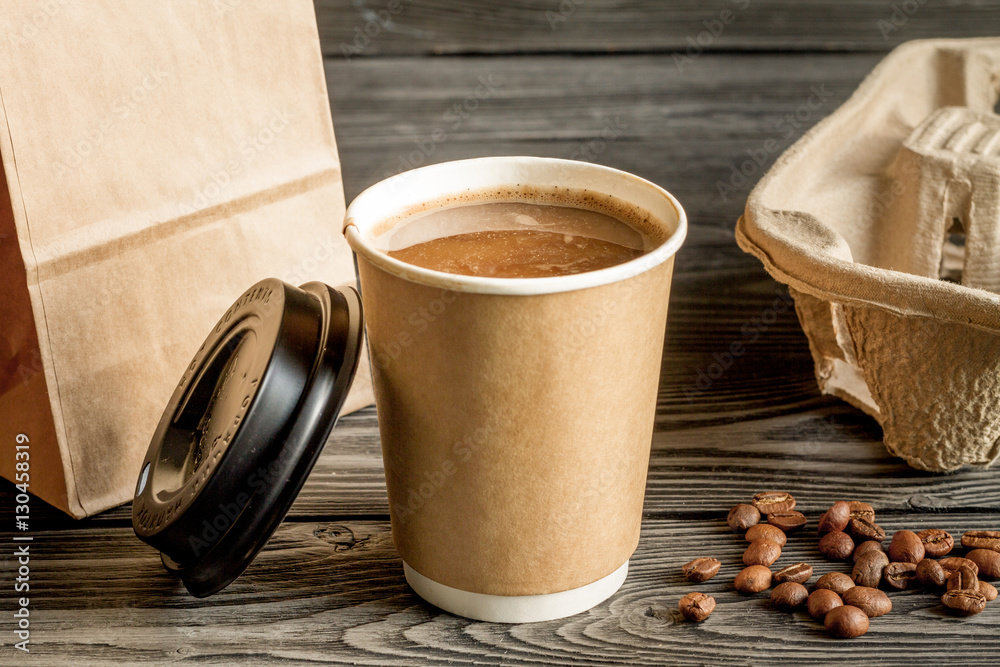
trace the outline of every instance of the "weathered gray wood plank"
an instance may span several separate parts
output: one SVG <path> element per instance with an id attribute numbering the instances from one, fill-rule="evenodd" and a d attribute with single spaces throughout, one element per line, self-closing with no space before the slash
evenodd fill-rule
<path id="1" fill-rule="evenodd" d="M 946 615 L 936 596 L 925 592 L 889 592 L 895 609 L 873 622 L 868 636 L 851 642 L 832 640 L 805 613 L 785 614 L 772 609 L 766 594 L 742 597 L 731 588 L 746 543 L 724 525 L 725 507 L 715 506 L 716 518 L 701 520 L 647 519 L 625 586 L 611 600 L 586 613 L 565 620 L 517 626 L 472 622 L 446 614 L 424 603 L 408 590 L 385 522 L 286 522 L 247 572 L 228 589 L 206 600 L 191 599 L 162 568 L 156 555 L 122 527 L 59 531 L 33 544 L 32 664 L 98 664 L 119 661 L 131 664 L 189 661 L 291 661 L 399 665 L 478 664 L 611 665 L 797 663 L 813 660 L 858 660 L 867 664 L 989 664 L 1000 647 L 1000 607 L 995 602 L 977 617 L 962 619 Z M 994 518 L 976 514 L 910 515 L 881 519 L 887 529 L 939 527 L 954 531 L 992 527 Z M 814 579 L 828 571 L 849 571 L 846 564 L 827 561 L 818 554 L 813 529 L 791 536 L 777 566 L 806 560 L 815 567 Z M 680 596 L 694 589 L 714 595 L 719 605 L 709 620 L 698 625 L 682 621 L 674 609 Z M 718 577 L 695 586 L 682 578 L 679 565 L 700 555 L 714 555 L 724 563 Z"/>
<path id="2" fill-rule="evenodd" d="M 812 399 L 786 407 L 786 414 L 735 419 L 731 413 L 715 422 L 695 426 L 673 423 L 667 413 L 661 419 L 661 429 L 654 434 L 645 505 L 647 516 L 696 519 L 714 516 L 720 506 L 727 508 L 758 491 L 778 485 L 803 499 L 808 509 L 819 510 L 839 499 L 866 499 L 886 515 L 972 511 L 991 513 L 1000 524 L 1000 474 L 995 470 L 968 469 L 951 475 L 936 475 L 913 470 L 899 459 L 889 456 L 880 442 L 880 429 L 867 417 L 833 399 Z M 319 518 L 386 517 L 388 508 L 373 409 L 345 418 L 336 430 L 291 511 L 289 520 L 309 520 Z M 34 530 L 64 529 L 76 524 L 34 499 Z M 130 511 L 127 505 L 84 521 L 83 526 L 129 525 Z M 9 526 L 10 502 L 4 502 L 4 523 Z"/>
<path id="3" fill-rule="evenodd" d="M 840 105 L 882 56 L 876 54 L 742 55 L 705 55 L 680 68 L 665 56 L 506 58 L 327 60 L 327 80 L 348 200 L 376 181 L 414 166 L 464 157 L 516 154 L 582 159 L 625 169 L 657 182 L 676 194 L 688 210 L 692 223 L 693 236 L 687 247 L 710 239 L 741 254 L 732 241 L 732 228 L 752 184 L 793 140 Z M 733 175 L 747 159 L 749 176 Z"/>
<path id="4" fill-rule="evenodd" d="M 1000 21 L 1000 4 L 994 0 L 977 1 L 901 0 L 894 2 L 871 0 L 788 2 L 781 0 L 686 0 L 663 2 L 644 0 L 544 0 L 537 2 L 491 2 L 487 0 L 315 0 L 324 54 L 333 57 L 440 54 L 589 52 L 593 53 L 730 51 L 739 50 L 855 50 L 886 51 L 902 41 L 932 37 L 987 36 L 995 33 Z"/>

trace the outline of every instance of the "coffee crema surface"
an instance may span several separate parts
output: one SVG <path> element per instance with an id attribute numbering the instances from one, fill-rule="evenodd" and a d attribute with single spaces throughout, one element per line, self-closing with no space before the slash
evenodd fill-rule
<path id="1" fill-rule="evenodd" d="M 390 256 L 406 263 L 434 270 L 477 277 L 516 278 L 538 278 L 575 274 L 608 268 L 637 258 L 649 249 L 650 242 L 630 225 L 606 213 L 564 205 L 523 202 L 483 202 L 463 204 L 429 211 L 404 220 L 395 231 L 392 248 L 387 251 Z"/>

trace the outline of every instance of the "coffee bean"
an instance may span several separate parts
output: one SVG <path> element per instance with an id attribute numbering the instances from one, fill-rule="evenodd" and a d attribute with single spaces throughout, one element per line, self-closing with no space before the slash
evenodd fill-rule
<path id="1" fill-rule="evenodd" d="M 856 541 L 863 541 L 872 540 L 880 543 L 883 542 L 886 536 L 885 531 L 872 520 L 862 517 L 849 519 L 847 531 Z"/>
<path id="2" fill-rule="evenodd" d="M 682 597 L 678 604 L 679 611 L 687 620 L 698 622 L 704 621 L 712 612 L 716 605 L 716 601 L 712 596 L 697 592 L 691 592 Z"/>
<path id="3" fill-rule="evenodd" d="M 996 587 L 984 581 L 980 581 L 977 589 L 980 594 L 984 595 L 987 602 L 997 598 L 998 594 Z"/>
<path id="4" fill-rule="evenodd" d="M 961 615 L 972 615 L 980 613 L 984 610 L 986 603 L 986 599 L 984 595 L 977 590 L 954 590 L 944 593 L 941 599 L 943 604 L 948 608 Z"/>
<path id="5" fill-rule="evenodd" d="M 1000 531 L 980 530 L 975 530 L 964 533 L 961 539 L 962 545 L 969 549 L 989 549 L 1000 553 Z"/>
<path id="6" fill-rule="evenodd" d="M 779 584 L 789 582 L 802 584 L 809 580 L 813 573 L 813 567 L 805 562 L 800 562 L 780 569 L 773 574 L 773 580 Z"/>
<path id="7" fill-rule="evenodd" d="M 792 611 L 802 606 L 806 601 L 809 595 L 808 591 L 802 584 L 793 582 L 785 582 L 776 586 L 771 593 L 771 601 L 776 608 L 782 611 Z"/>
<path id="8" fill-rule="evenodd" d="M 979 582 L 977 574 L 969 566 L 961 566 L 959 569 L 951 573 L 947 578 L 946 587 L 946 591 L 959 590 L 977 590 Z"/>
<path id="9" fill-rule="evenodd" d="M 854 638 L 865 634 L 869 628 L 869 618 L 863 611 L 853 606 L 841 606 L 833 609 L 827 613 L 824 619 L 824 625 L 831 635 L 838 638 Z"/>
<path id="10" fill-rule="evenodd" d="M 925 558 L 916 565 L 915 576 L 918 583 L 926 589 L 937 589 L 945 587 L 947 580 L 947 573 L 938 562 L 929 558 Z"/>
<path id="11" fill-rule="evenodd" d="M 789 511 L 793 510 L 796 504 L 795 498 L 790 494 L 786 492 L 778 492 L 770 491 L 755 494 L 752 501 L 753 505 L 763 514 L 768 515 L 776 511 Z"/>
<path id="12" fill-rule="evenodd" d="M 823 621 L 825 616 L 833 609 L 843 605 L 841 597 L 833 591 L 828 589 L 817 589 L 810 594 L 807 599 L 807 611 L 812 618 L 821 622 Z"/>
<path id="13" fill-rule="evenodd" d="M 977 571 L 980 576 L 987 579 L 993 579 L 1000 578 L 1000 552 L 982 548 L 970 551 L 966 554 L 966 558 L 974 563 L 977 567 Z"/>
<path id="14" fill-rule="evenodd" d="M 821 576 L 817 581 L 815 585 L 815 590 L 827 589 L 833 591 L 839 595 L 844 593 L 847 590 L 855 586 L 854 580 L 846 574 L 839 572 L 831 572 Z"/>
<path id="15" fill-rule="evenodd" d="M 787 534 L 798 530 L 802 528 L 806 525 L 807 521 L 806 517 L 801 512 L 795 511 L 773 511 L 768 514 L 768 523 L 778 528 Z"/>
<path id="16" fill-rule="evenodd" d="M 951 534 L 944 530 L 932 528 L 921 531 L 916 534 L 924 544 L 926 557 L 939 558 L 949 553 L 954 548 L 954 540 Z"/>
<path id="17" fill-rule="evenodd" d="M 853 569 L 852 574 L 852 578 L 856 585 L 874 588 L 878 586 L 882 578 L 884 569 L 889 563 L 887 555 L 881 552 L 873 551 L 860 557 Z"/>
<path id="18" fill-rule="evenodd" d="M 748 504 L 736 504 L 730 511 L 727 518 L 727 522 L 730 528 L 735 532 L 745 531 L 760 522 L 761 515 L 757 508 Z"/>
<path id="19" fill-rule="evenodd" d="M 772 573 L 767 567 L 760 565 L 752 565 L 747 567 L 737 574 L 734 580 L 734 585 L 737 591 L 747 594 L 758 593 L 763 591 L 770 587 L 772 577 Z"/>
<path id="20" fill-rule="evenodd" d="M 948 575 L 958 569 L 963 565 L 971 566 L 977 574 L 980 572 L 977 564 L 967 558 L 959 557 L 949 557 L 938 560 L 938 562 Z"/>
<path id="21" fill-rule="evenodd" d="M 878 617 L 887 613 L 892 610 L 892 604 L 888 596 L 882 591 L 876 588 L 864 586 L 855 586 L 845 592 L 842 596 L 843 604 L 854 606 L 860 609 L 870 618 Z"/>
<path id="22" fill-rule="evenodd" d="M 683 565 L 682 570 L 687 579 L 694 582 L 703 582 L 709 580 L 717 574 L 722 563 L 717 559 L 709 557 L 699 557 Z"/>
<path id="23" fill-rule="evenodd" d="M 818 547 L 819 551 L 824 557 L 834 560 L 846 560 L 850 558 L 855 547 L 854 542 L 850 536 L 843 532 L 839 531 L 834 531 L 826 534 L 820 539 Z"/>
<path id="24" fill-rule="evenodd" d="M 781 547 L 776 543 L 770 540 L 762 538 L 753 542 L 748 546 L 743 555 L 743 561 L 746 566 L 757 565 L 770 566 L 773 562 L 777 560 L 781 553 Z"/>
<path id="25" fill-rule="evenodd" d="M 888 555 L 891 562 L 908 562 L 916 564 L 925 557 L 925 549 L 922 541 L 913 531 L 907 530 L 898 530 L 893 536 L 888 551 Z"/>
<path id="26" fill-rule="evenodd" d="M 887 566 L 883 572 L 883 578 L 888 584 L 894 588 L 902 590 L 908 589 L 913 587 L 917 584 L 916 577 L 916 572 L 917 564 L 906 562 L 892 562 Z"/>
<path id="27" fill-rule="evenodd" d="M 866 553 L 873 551 L 884 552 L 884 549 L 881 543 L 873 540 L 867 540 L 869 541 L 864 541 L 857 545 L 853 554 L 853 561 L 856 563 L 859 558 Z"/>
<path id="28" fill-rule="evenodd" d="M 745 538 L 749 543 L 761 539 L 768 539 L 778 544 L 779 546 L 784 547 L 787 540 L 785 533 L 777 527 L 764 523 L 752 526 L 746 533 Z"/>
<path id="29" fill-rule="evenodd" d="M 843 501 L 838 501 L 831 506 L 820 518 L 818 526 L 818 531 L 820 535 L 838 531 L 844 531 L 850 518 L 850 509 L 848 503 Z"/>
<path id="30" fill-rule="evenodd" d="M 849 519 L 860 518 L 865 518 L 874 522 L 875 514 L 871 505 L 867 503 L 858 501 L 848 501 L 849 515 Z"/>

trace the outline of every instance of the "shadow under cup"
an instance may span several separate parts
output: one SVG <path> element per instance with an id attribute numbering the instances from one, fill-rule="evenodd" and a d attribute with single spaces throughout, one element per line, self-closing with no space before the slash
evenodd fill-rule
<path id="1" fill-rule="evenodd" d="M 548 620 L 581 612 L 606 599 L 621 586 L 639 535 L 674 255 L 685 238 L 687 218 L 677 201 L 660 187 L 625 172 L 581 162 L 541 158 L 503 157 L 448 162 L 411 171 L 381 182 L 362 193 L 347 210 L 345 234 L 358 259 L 394 540 L 409 584 L 424 599 L 447 611 L 483 621 L 513 622 Z M 527 186 L 540 189 L 584 190 L 624 202 L 644 213 L 646 229 L 660 244 L 634 260 L 599 271 L 547 278 L 490 278 L 455 275 L 408 265 L 386 255 L 379 240 L 405 213 L 483 190 Z"/>

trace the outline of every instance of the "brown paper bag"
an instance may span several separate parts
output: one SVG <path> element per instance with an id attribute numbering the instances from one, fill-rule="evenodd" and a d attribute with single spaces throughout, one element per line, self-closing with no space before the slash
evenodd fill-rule
<path id="1" fill-rule="evenodd" d="M 248 286 L 271 275 L 296 284 L 315 279 L 334 285 L 355 280 L 351 253 L 339 231 L 344 211 L 343 191 L 313 8 L 309 1 L 250 4 L 237 1 L 130 3 L 8 2 L 0 17 L 0 286 L 0 475 L 14 480 L 14 444 L 19 432 L 30 437 L 30 492 L 79 518 L 129 500 L 150 435 L 186 363 L 222 312 Z M 344 409 L 349 412 L 372 402 L 366 361 Z"/>

